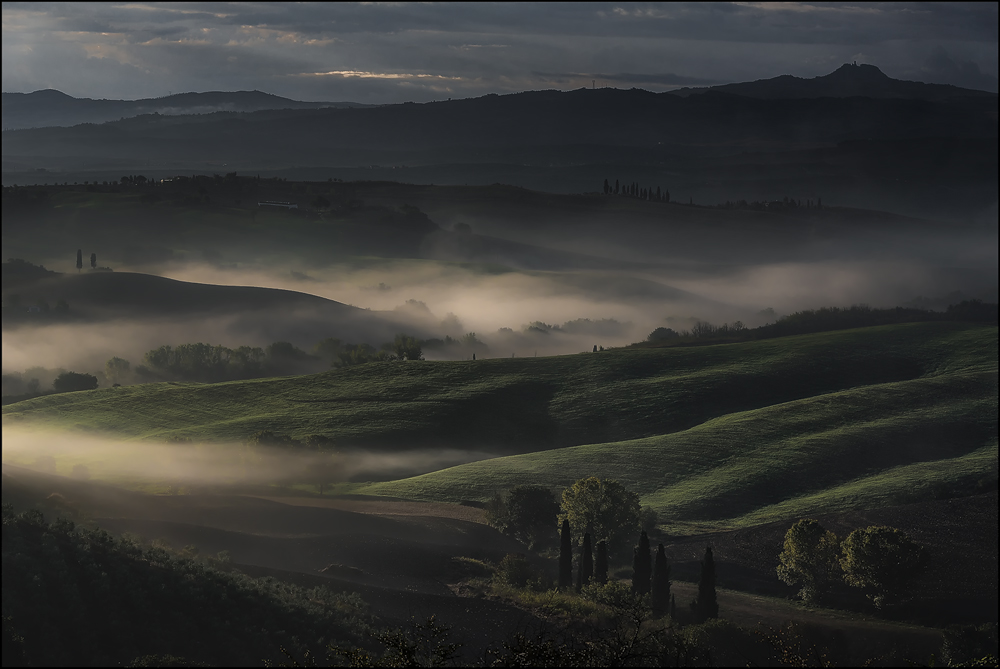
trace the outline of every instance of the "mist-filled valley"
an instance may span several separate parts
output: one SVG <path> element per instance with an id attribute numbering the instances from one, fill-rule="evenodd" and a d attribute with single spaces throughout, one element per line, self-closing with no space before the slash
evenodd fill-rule
<path id="1" fill-rule="evenodd" d="M 602 195 L 559 196 L 506 187 L 414 187 L 390 184 L 284 183 L 230 175 L 223 179 L 183 179 L 157 184 L 19 188 L 4 197 L 4 255 L 45 267 L 50 273 L 4 264 L 4 306 L 47 304 L 53 311 L 11 318 L 5 310 L 4 372 L 34 367 L 99 369 L 113 356 L 137 362 L 147 351 L 166 345 L 202 342 L 235 348 L 287 341 L 306 352 L 326 338 L 378 347 L 402 332 L 426 341 L 428 359 L 472 357 L 471 347 L 443 345 L 474 332 L 480 358 L 563 354 L 642 341 L 658 326 L 684 332 L 699 322 L 762 325 L 799 310 L 859 304 L 941 309 L 964 299 L 996 300 L 996 229 L 984 224 L 951 224 L 831 207 L 782 206 L 760 211 L 699 207 Z M 95 267 L 74 271 L 74 247 L 94 248 Z M 258 206 L 261 197 L 303 202 L 301 210 Z"/>
<path id="2" fill-rule="evenodd" d="M 938 72 L 965 73 L 949 82 L 870 64 L 863 53 L 801 57 L 821 74 L 762 72 L 757 80 L 660 74 L 589 74 L 593 64 L 532 66 L 535 88 L 470 89 L 468 75 L 393 72 L 279 58 L 294 74 L 272 74 L 273 54 L 299 49 L 377 50 L 383 38 L 351 42 L 356 17 L 339 19 L 336 37 L 301 27 L 337 11 L 406 13 L 400 27 L 439 10 L 431 5 L 288 5 L 271 7 L 272 18 L 306 12 L 302 26 L 258 22 L 255 2 L 206 12 L 153 3 L 149 26 L 181 19 L 236 31 L 224 47 L 208 28 L 195 36 L 206 62 L 245 39 L 220 73 L 270 61 L 225 90 L 111 97 L 108 90 L 4 92 L 2 291 L 4 666 L 997 666 L 998 243 L 997 95 L 967 51 L 935 56 Z M 632 25 L 626 42 L 592 48 L 597 59 L 654 48 L 642 36 L 678 5 L 628 6 L 600 12 L 602 27 Z M 464 63 L 529 49 L 521 33 L 468 35 L 446 48 Z M 5 68 L 28 52 L 7 30 L 37 10 L 5 4 Z M 145 27 L 137 44 L 180 50 L 171 28 Z M 529 7 L 456 5 L 449 13 L 509 11 L 513 21 Z M 124 53 L 120 44 L 75 60 L 107 66 Z M 771 6 L 710 5 L 729 13 L 786 11 Z M 844 8 L 795 6 L 821 23 Z M 257 89 L 279 80 L 323 88 Z M 545 11 L 584 12 L 578 5 L 541 5 Z"/>

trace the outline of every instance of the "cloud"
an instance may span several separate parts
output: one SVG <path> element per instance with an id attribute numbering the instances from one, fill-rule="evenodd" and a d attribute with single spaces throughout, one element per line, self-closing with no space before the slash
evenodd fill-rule
<path id="1" fill-rule="evenodd" d="M 751 80 L 786 74 L 809 77 L 825 74 L 860 51 L 887 73 L 915 72 L 914 78 L 931 77 L 965 86 L 988 87 L 997 61 L 997 7 L 995 3 L 803 3 L 194 3 L 3 3 L 3 90 L 29 91 L 51 86 L 77 96 L 138 98 L 162 95 L 169 91 L 258 89 L 297 99 L 372 102 L 419 101 L 551 87 L 560 76 L 572 88 L 589 79 L 602 79 L 612 84 L 668 87 Z M 301 73 L 389 73 L 398 77 L 301 77 Z M 931 65 L 924 62 L 932 45 L 944 45 L 953 66 L 937 57 Z M 111 61 L 136 69 L 119 77 L 108 71 Z M 83 49 L 82 56 L 64 57 L 71 48 Z M 535 73 L 611 73 L 544 76 Z"/>
<path id="2" fill-rule="evenodd" d="M 992 76 L 982 72 L 978 64 L 968 60 L 955 60 L 942 46 L 938 45 L 925 60 L 922 68 L 923 78 L 929 82 L 950 84 L 965 88 L 998 92 L 998 80 L 996 76 Z"/>
<path id="3" fill-rule="evenodd" d="M 650 84 L 658 86 L 704 86 L 717 84 L 722 82 L 718 80 L 700 77 L 692 77 L 669 73 L 617 73 L 613 74 L 599 73 L 558 73 L 532 72 L 536 75 L 543 78 L 569 82 L 595 80 L 604 85 L 609 84 Z"/>

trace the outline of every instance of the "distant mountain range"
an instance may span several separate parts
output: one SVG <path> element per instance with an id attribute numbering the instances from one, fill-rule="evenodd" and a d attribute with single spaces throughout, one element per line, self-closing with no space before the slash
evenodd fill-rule
<path id="1" fill-rule="evenodd" d="M 735 83 L 699 88 L 686 88 L 675 90 L 672 94 L 684 97 L 711 92 L 718 92 L 760 99 L 844 98 L 849 97 L 862 97 L 878 99 L 902 99 L 936 101 L 967 97 L 997 99 L 997 93 L 961 88 L 956 86 L 899 80 L 888 77 L 876 66 L 864 64 L 845 64 L 830 74 L 809 79 L 786 75 L 751 82 Z"/>
<path id="2" fill-rule="evenodd" d="M 514 184 L 534 189 L 576 193 L 599 190 L 605 177 L 669 188 L 674 197 L 694 203 L 819 197 L 839 205 L 953 219 L 988 216 L 996 201 L 998 95 L 994 93 L 891 79 L 873 66 L 846 65 L 828 75 L 811 79 L 788 77 L 681 92 L 658 93 L 614 88 L 536 91 L 433 102 L 338 108 L 331 103 L 296 103 L 259 93 L 245 93 L 266 109 L 181 115 L 148 114 L 107 123 L 4 131 L 2 148 L 4 184 L 19 184 L 114 179 L 131 172 L 175 174 L 193 171 L 285 174 L 288 170 L 311 170 L 296 177 L 301 180 L 378 180 L 446 184 Z M 172 96 L 192 109 L 222 105 L 229 93 Z"/>
<path id="3" fill-rule="evenodd" d="M 186 114 L 201 114 L 221 111 L 234 112 L 250 112 L 264 110 L 364 107 L 371 105 L 349 102 L 306 102 L 293 100 L 259 91 L 184 93 L 158 98 L 134 100 L 119 100 L 75 98 L 57 90 L 48 89 L 27 93 L 2 93 L 3 115 L 2 122 L 4 130 L 57 126 L 71 126 L 83 123 L 102 123 L 145 114 L 179 115 Z"/>
<path id="4" fill-rule="evenodd" d="M 515 147 L 526 149 L 516 162 L 551 161 L 561 149 L 575 145 L 654 149 L 659 146 L 741 147 L 748 149 L 796 148 L 856 140 L 892 140 L 949 137 L 997 137 L 997 94 L 958 95 L 944 100 L 883 97 L 772 98 L 712 90 L 686 97 L 665 93 L 605 88 L 568 91 L 537 91 L 417 104 L 407 103 L 366 108 L 320 108 L 267 110 L 180 116 L 149 115 L 98 125 L 4 131 L 4 162 L 33 157 L 88 156 L 90 160 L 141 160 L 143 165 L 212 162 L 248 167 L 270 164 L 429 164 L 447 162 L 515 162 L 506 155 Z M 857 88 L 869 85 L 870 69 L 851 67 L 838 76 Z M 748 84 L 749 90 L 766 89 L 770 82 Z"/>
<path id="5" fill-rule="evenodd" d="M 187 93 L 137 100 L 118 100 L 75 98 L 56 90 L 48 89 L 27 93 L 2 93 L 3 129 L 8 130 L 109 122 L 146 114 L 185 115 L 230 112 L 244 113 L 271 110 L 343 109 L 383 106 L 348 102 L 303 102 L 257 91 Z M 769 79 L 699 88 L 683 88 L 663 95 L 685 98 L 710 93 L 722 93 L 763 100 L 777 100 L 860 97 L 881 100 L 920 100 L 937 102 L 967 98 L 996 100 L 998 94 L 953 86 L 892 79 L 873 65 L 846 64 L 830 74 L 809 79 L 785 75 Z"/>

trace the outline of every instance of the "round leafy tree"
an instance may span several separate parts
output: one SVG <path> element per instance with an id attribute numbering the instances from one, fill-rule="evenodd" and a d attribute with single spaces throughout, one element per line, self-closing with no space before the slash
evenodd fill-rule
<path id="1" fill-rule="evenodd" d="M 617 480 L 588 477 L 579 480 L 563 492 L 560 519 L 568 519 L 572 527 L 579 528 L 581 534 L 588 531 L 595 541 L 605 540 L 610 554 L 620 554 L 630 546 L 631 539 L 639 529 L 640 519 L 640 506 L 638 494 L 628 490 Z"/>
<path id="2" fill-rule="evenodd" d="M 839 562 L 840 542 L 837 536 L 824 528 L 817 520 L 805 519 L 799 521 L 787 531 L 784 540 L 783 550 L 779 557 L 780 562 L 777 568 L 777 574 L 780 580 L 790 585 L 801 584 L 800 596 L 806 603 L 814 603 L 820 600 L 840 568 Z"/>
<path id="3" fill-rule="evenodd" d="M 519 485 L 502 494 L 495 495 L 486 506 L 486 521 L 499 531 L 513 537 L 535 549 L 547 547 L 554 544 L 556 535 L 558 506 L 550 489 L 541 486 Z"/>
<path id="4" fill-rule="evenodd" d="M 877 608 L 881 608 L 892 599 L 899 597 L 915 582 L 927 566 L 927 554 L 923 547 L 915 543 L 901 530 L 885 526 L 872 526 L 854 531 L 843 541 L 843 556 L 840 561 L 844 574 L 844 580 L 850 585 L 874 591 L 869 596 Z"/>
<path id="5" fill-rule="evenodd" d="M 98 381 L 97 377 L 86 373 L 64 372 L 59 375 L 53 382 L 54 389 L 58 392 L 67 392 L 96 389 L 98 386 Z"/>

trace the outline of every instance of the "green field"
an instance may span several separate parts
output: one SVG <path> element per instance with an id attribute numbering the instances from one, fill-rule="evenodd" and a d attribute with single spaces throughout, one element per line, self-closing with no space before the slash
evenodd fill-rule
<path id="1" fill-rule="evenodd" d="M 995 483 L 997 463 L 997 327 L 955 323 L 917 323 L 815 334 L 736 344 L 604 352 L 557 357 L 449 362 L 376 363 L 311 375 L 214 384 L 175 383 L 153 384 L 46 396 L 4 407 L 4 427 L 80 430 L 138 442 L 183 437 L 206 442 L 237 442 L 264 428 L 297 439 L 323 434 L 339 448 L 392 452 L 420 448 L 453 448 L 503 455 L 402 480 L 350 485 L 351 492 L 438 501 L 485 500 L 497 491 L 520 483 L 537 483 L 558 489 L 587 474 L 618 478 L 641 494 L 643 503 L 657 510 L 666 528 L 682 533 L 745 526 L 810 514 L 906 502 L 941 495 L 969 494 Z"/>

